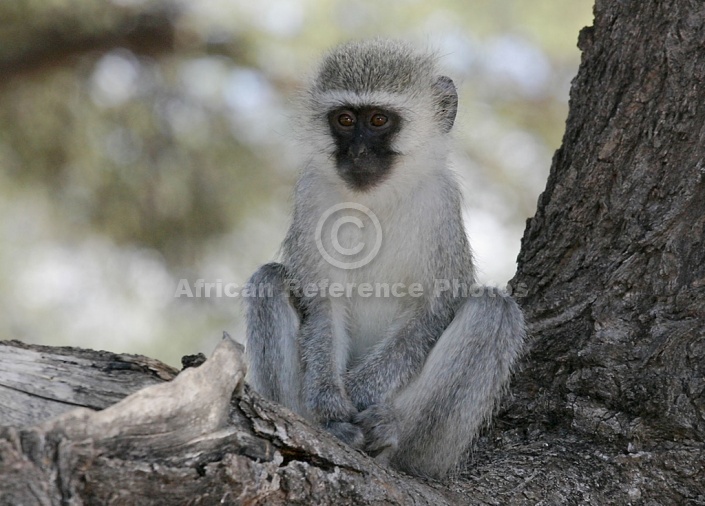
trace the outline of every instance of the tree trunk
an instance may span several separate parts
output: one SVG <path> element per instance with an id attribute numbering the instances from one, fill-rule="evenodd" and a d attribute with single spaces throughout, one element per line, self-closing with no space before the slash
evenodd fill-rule
<path id="1" fill-rule="evenodd" d="M 0 429 L 0 504 L 260 504 L 705 504 L 705 176 L 705 4 L 695 0 L 597 0 L 594 26 L 580 32 L 583 60 L 573 86 L 564 142 L 555 156 L 547 186 L 525 231 L 515 284 L 533 334 L 526 357 L 494 426 L 479 440 L 466 473 L 443 484 L 425 482 L 384 469 L 365 456 L 352 451 L 290 413 L 242 389 L 242 365 L 237 347 L 225 341 L 205 364 L 163 384 L 174 372 L 133 357 L 119 356 L 128 386 L 109 386 L 118 380 L 113 366 L 86 367 L 92 360 L 101 365 L 97 352 L 76 370 L 64 350 L 38 350 L 11 374 L 0 374 L 0 423 L 15 426 Z M 101 412 L 71 411 L 52 419 L 59 412 L 77 405 L 102 408 L 147 383 L 154 383 Z M 7 363 L 33 347 L 0 346 L 0 363 Z M 37 365 L 41 357 L 51 364 L 51 374 Z M 63 371 L 64 383 L 54 379 Z"/>
<path id="2" fill-rule="evenodd" d="M 522 301 L 534 337 L 524 369 L 517 376 L 513 390 L 515 396 L 501 420 L 522 435 L 546 441 L 549 452 L 559 437 L 582 443 L 566 453 L 560 469 L 546 476 L 550 481 L 571 477 L 574 489 L 572 494 L 562 493 L 562 500 L 586 498 L 595 503 L 653 502 L 662 504 L 705 503 L 705 155 L 705 5 L 699 0 L 640 0 L 613 2 L 597 0 L 594 26 L 583 30 L 578 41 L 584 57 L 571 91 L 570 111 L 562 147 L 555 155 L 547 186 L 526 229 L 514 282 L 528 294 Z"/>

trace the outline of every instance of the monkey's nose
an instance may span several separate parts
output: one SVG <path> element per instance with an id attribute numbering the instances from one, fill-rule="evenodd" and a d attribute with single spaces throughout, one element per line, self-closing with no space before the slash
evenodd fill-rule
<path id="1" fill-rule="evenodd" d="M 354 158 L 359 158 L 365 155 L 367 151 L 366 145 L 363 141 L 358 143 L 353 143 L 349 150 L 350 155 Z"/>

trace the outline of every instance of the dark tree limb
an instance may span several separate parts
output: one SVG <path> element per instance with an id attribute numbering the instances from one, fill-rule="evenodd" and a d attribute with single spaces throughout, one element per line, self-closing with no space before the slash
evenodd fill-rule
<path id="1" fill-rule="evenodd" d="M 101 13 L 101 21 L 97 21 L 91 16 L 82 18 L 80 10 L 57 13 L 52 19 L 50 11 L 47 23 L 26 22 L 15 25 L 6 20 L 0 31 L 0 43 L 4 44 L 0 51 L 0 85 L 8 83 L 12 79 L 37 72 L 45 72 L 51 68 L 73 63 L 77 57 L 93 52 L 100 53 L 116 48 L 124 48 L 141 55 L 152 56 L 172 52 L 175 44 L 176 32 L 175 24 L 177 9 L 171 2 L 164 2 L 158 6 L 136 10 L 105 4 Z"/>

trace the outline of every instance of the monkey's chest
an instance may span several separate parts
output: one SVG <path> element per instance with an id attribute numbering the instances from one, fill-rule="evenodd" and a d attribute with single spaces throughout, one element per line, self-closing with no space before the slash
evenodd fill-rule
<path id="1" fill-rule="evenodd" d="M 397 333 L 406 325 L 422 303 L 423 297 L 423 283 L 420 272 L 411 266 L 392 261 L 384 262 L 385 256 L 381 255 L 368 265 L 355 270 L 346 271 L 343 275 L 339 270 L 337 275 L 341 285 L 345 285 L 347 292 L 344 297 L 332 298 L 333 303 L 344 317 L 350 355 L 349 364 L 353 365 L 379 342 Z"/>
<path id="2" fill-rule="evenodd" d="M 349 341 L 349 366 L 354 366 L 359 360 L 370 352 L 377 343 L 399 332 L 410 320 L 413 311 L 405 298 L 385 297 L 363 297 L 355 296 L 346 300 L 347 306 L 346 328 Z"/>
<path id="3" fill-rule="evenodd" d="M 320 221 L 316 235 L 323 262 L 318 265 L 323 269 L 322 277 L 329 280 L 331 300 L 338 314 L 343 315 L 351 365 L 366 354 L 379 342 L 401 330 L 423 302 L 428 286 L 431 260 L 427 256 L 431 250 L 419 242 L 432 236 L 431 231 L 423 228 L 425 222 L 417 209 L 391 211 L 371 204 L 367 207 L 348 202 L 331 206 L 332 214 Z"/>

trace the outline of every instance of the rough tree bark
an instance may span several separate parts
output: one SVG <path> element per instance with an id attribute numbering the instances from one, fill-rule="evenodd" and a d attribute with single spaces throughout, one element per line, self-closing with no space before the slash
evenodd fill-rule
<path id="1" fill-rule="evenodd" d="M 245 367 L 240 346 L 226 336 L 208 361 L 198 367 L 185 369 L 175 377 L 173 370 L 145 357 L 73 349 L 30 346 L 17 342 L 0 342 L 0 505 L 99 504 L 160 504 L 415 504 L 440 505 L 462 501 L 462 495 L 437 484 L 426 484 L 387 470 L 290 412 L 248 392 L 244 385 Z M 24 428 L 18 421 L 17 410 L 34 423 Z"/>
<path id="2" fill-rule="evenodd" d="M 596 1 L 594 26 L 581 31 L 582 64 L 572 87 L 570 109 L 563 145 L 555 155 L 547 186 L 524 234 L 515 282 L 524 284 L 529 295 L 522 301 L 534 338 L 523 371 L 514 379 L 514 398 L 501 418 L 502 427 L 510 427 L 517 435 L 499 434 L 524 450 L 533 438 L 546 445 L 537 466 L 516 466 L 527 476 L 534 476 L 520 494 L 508 493 L 504 500 L 553 498 L 557 501 L 623 504 L 705 504 L 705 158 L 705 3 L 690 0 Z"/>
<path id="3" fill-rule="evenodd" d="M 705 4 L 695 0 L 597 0 L 594 26 L 580 32 L 583 60 L 572 88 L 570 111 L 563 144 L 555 156 L 547 186 L 524 235 L 515 284 L 522 284 L 528 295 L 521 299 L 533 336 L 523 366 L 493 427 L 480 439 L 466 471 L 457 480 L 430 484 L 386 470 L 283 410 L 241 389 L 239 349 L 225 341 L 205 364 L 164 384 L 175 373 L 143 358 L 0 345 L 0 371 L 24 353 L 25 366 L 0 375 L 0 424 L 11 426 L 0 429 L 0 504 L 212 504 L 216 503 L 329 504 L 705 504 L 705 94 Z M 156 384 L 101 412 L 67 411 L 75 405 L 103 408 L 147 383 Z M 84 357 L 79 376 L 70 356 Z M 54 373 L 37 368 L 43 356 Z"/>

